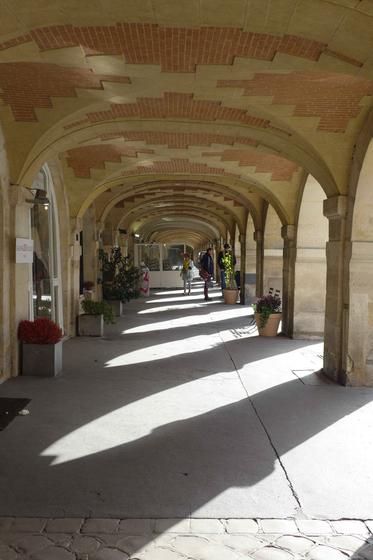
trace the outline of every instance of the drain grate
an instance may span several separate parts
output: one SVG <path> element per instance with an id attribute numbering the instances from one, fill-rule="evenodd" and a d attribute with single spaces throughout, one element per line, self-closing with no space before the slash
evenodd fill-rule
<path id="1" fill-rule="evenodd" d="M 31 400 L 27 398 L 0 398 L 0 430 L 4 430 L 20 411 L 26 407 Z"/>

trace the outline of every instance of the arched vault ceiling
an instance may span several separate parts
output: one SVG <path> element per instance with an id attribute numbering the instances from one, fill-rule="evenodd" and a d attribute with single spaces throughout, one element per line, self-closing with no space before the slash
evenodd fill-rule
<path id="1" fill-rule="evenodd" d="M 211 202 L 207 199 L 200 196 L 174 196 L 167 196 L 147 198 L 130 204 L 121 201 L 111 208 L 111 210 L 106 214 L 108 222 L 112 224 L 116 227 L 120 227 L 122 223 L 129 227 L 137 216 L 150 211 L 157 211 L 162 212 L 166 210 L 170 212 L 178 208 L 191 210 L 191 214 L 202 211 L 211 216 L 215 217 L 220 223 L 224 223 L 226 228 L 232 227 L 237 222 L 242 223 L 241 216 L 237 215 L 229 206 L 225 206 L 220 202 L 215 200 Z"/>
<path id="2" fill-rule="evenodd" d="M 145 216 L 136 222 L 136 230 L 142 238 L 150 239 L 154 232 L 163 232 L 167 234 L 171 230 L 186 230 L 192 232 L 196 232 L 204 236 L 209 240 L 218 239 L 220 234 L 223 234 L 223 231 L 219 229 L 213 221 L 205 219 L 204 215 L 198 216 L 199 215 L 192 216 L 180 212 L 170 215 L 164 212 L 163 216 L 155 215 L 151 215 Z"/>
<path id="3" fill-rule="evenodd" d="M 141 183 L 192 179 L 218 185 L 241 197 L 241 207 L 254 206 L 257 212 L 260 205 L 255 197 L 266 200 L 274 206 L 283 223 L 292 223 L 299 193 L 306 173 L 311 173 L 322 186 L 327 196 L 347 192 L 350 162 L 357 136 L 373 103 L 373 2 L 366 0 L 192 0 L 129 0 L 33 1 L 32 8 L 23 0 L 0 0 L 0 120 L 5 133 L 12 183 L 29 185 L 42 164 L 57 158 L 60 162 L 72 215 L 79 216 L 98 197 L 122 184 L 131 191 Z"/>
<path id="4" fill-rule="evenodd" d="M 130 215 L 123 217 L 119 215 L 113 225 L 118 228 L 123 227 L 127 229 L 131 228 L 136 229 L 133 225 L 150 217 L 148 216 L 156 217 L 163 216 L 167 216 L 167 220 L 176 214 L 186 217 L 194 218 L 198 216 L 207 223 L 212 224 L 224 235 L 224 232 L 234 227 L 235 222 L 230 219 L 229 216 L 224 216 L 214 209 L 210 207 L 206 206 L 202 208 L 198 207 L 196 203 L 190 203 L 188 204 L 176 204 L 171 207 L 166 207 L 153 209 L 149 208 L 145 209 L 139 208 Z"/>
<path id="5" fill-rule="evenodd" d="M 103 191 L 95 200 L 96 215 L 101 222 L 112 221 L 113 210 L 123 218 L 134 209 L 145 207 L 149 205 L 177 203 L 181 201 L 192 202 L 199 205 L 199 208 L 211 207 L 215 210 L 228 216 L 239 224 L 242 230 L 247 221 L 247 213 L 251 213 L 257 228 L 261 227 L 260 217 L 262 213 L 262 200 L 257 194 L 249 193 L 242 193 L 227 186 L 205 181 L 193 181 L 190 177 L 189 180 L 173 181 L 147 182 L 134 186 L 121 186 Z"/>

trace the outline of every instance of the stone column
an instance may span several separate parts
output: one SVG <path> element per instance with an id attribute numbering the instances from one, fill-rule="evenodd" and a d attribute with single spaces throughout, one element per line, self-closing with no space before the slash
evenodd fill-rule
<path id="1" fill-rule="evenodd" d="M 15 326 L 12 319 L 12 308 L 14 300 L 14 296 L 12 292 L 12 285 L 14 288 L 14 283 L 12 280 L 12 270 L 14 266 L 11 260 L 9 239 L 11 238 L 11 233 L 12 215 L 15 209 L 10 205 L 9 196 L 9 183 L 6 171 L 6 163 L 4 155 L 0 147 L 0 164 L 4 162 L 4 167 L 0 166 L 0 268 L 0 383 L 15 373 L 12 363 L 11 331 Z"/>
<path id="2" fill-rule="evenodd" d="M 248 303 L 246 296 L 246 235 L 240 234 L 239 240 L 240 242 L 240 262 L 239 266 L 240 274 L 240 303 L 243 304 Z"/>
<path id="3" fill-rule="evenodd" d="M 12 360 L 11 375 L 17 375 L 19 371 L 19 346 L 17 336 L 18 323 L 22 320 L 30 320 L 32 311 L 32 264 L 22 263 L 15 263 L 15 238 L 31 238 L 31 223 L 30 210 L 33 205 L 31 201 L 33 197 L 30 190 L 19 186 L 13 186 L 10 191 L 11 195 L 10 198 L 12 209 L 11 213 L 14 221 L 11 238 L 11 252 L 9 264 L 12 270 L 12 284 L 10 287 L 10 291 L 7 295 L 11 303 L 11 311 L 12 317 L 10 337 L 11 352 Z"/>
<path id="4" fill-rule="evenodd" d="M 135 258 L 134 250 L 135 248 L 135 241 L 133 233 L 128 235 L 128 256 L 132 259 L 134 260 Z"/>
<path id="5" fill-rule="evenodd" d="M 343 307 L 348 309 L 348 325 L 346 359 L 346 384 L 356 386 L 373 386 L 373 315 L 370 311 L 373 307 L 373 241 L 354 241 L 348 245 L 351 255 L 349 271 L 349 303 Z"/>
<path id="6" fill-rule="evenodd" d="M 68 330 L 68 334 L 72 335 L 76 334 L 76 318 L 79 314 L 80 306 L 80 260 L 81 254 L 80 237 L 80 233 L 82 229 L 82 220 L 79 218 L 70 218 L 70 283 L 66 288 L 68 291 L 68 297 L 70 298 L 69 315 L 66 322 Z"/>
<path id="7" fill-rule="evenodd" d="M 345 259 L 345 239 L 347 204 L 347 196 L 337 196 L 324 201 L 323 211 L 324 215 L 329 221 L 329 240 L 326 245 L 326 257 L 327 265 L 326 288 L 325 323 L 324 332 L 324 371 L 326 375 L 336 381 L 345 384 L 346 380 L 346 374 L 345 370 L 342 366 L 343 359 L 343 332 L 344 328 L 343 305 L 343 274 Z"/>
<path id="8" fill-rule="evenodd" d="M 101 237 L 102 247 L 104 251 L 110 255 L 112 249 L 116 244 L 116 231 L 112 228 L 110 224 L 106 224 L 102 229 L 101 233 Z"/>
<path id="9" fill-rule="evenodd" d="M 83 259 L 84 281 L 90 281 L 94 282 L 94 292 L 96 297 L 97 295 L 98 262 L 98 233 L 97 229 L 95 209 L 92 206 L 87 209 L 82 221 L 83 229 Z"/>
<path id="10" fill-rule="evenodd" d="M 244 273 L 245 295 L 245 303 L 249 304 L 255 301 L 256 297 L 256 244 L 254 238 L 254 233 L 252 229 L 250 229 L 250 232 L 246 231 L 244 246 L 245 244 L 245 268 L 243 272 Z"/>
<path id="11" fill-rule="evenodd" d="M 263 290 L 264 268 L 264 236 L 262 230 L 256 230 L 254 233 L 254 239 L 256 243 L 256 297 L 259 297 L 263 295 Z"/>
<path id="12" fill-rule="evenodd" d="M 302 339 L 322 339 L 324 331 L 325 312 L 326 270 L 326 265 L 325 248 L 309 247 L 298 247 L 295 266 L 294 318 L 294 325 L 293 338 Z"/>
<path id="13" fill-rule="evenodd" d="M 282 332 L 287 336 L 292 336 L 293 332 L 294 297 L 295 260 L 296 258 L 296 231 L 294 225 L 286 225 L 281 228 L 281 235 L 284 241 L 283 256 L 283 273 L 282 296 Z"/>

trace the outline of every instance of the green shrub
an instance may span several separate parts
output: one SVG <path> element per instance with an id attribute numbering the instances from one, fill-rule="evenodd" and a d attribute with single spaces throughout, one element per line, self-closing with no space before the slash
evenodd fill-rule
<path id="1" fill-rule="evenodd" d="M 107 324 L 111 324 L 115 323 L 113 308 L 105 301 L 95 301 L 88 299 L 84 299 L 81 303 L 84 313 L 91 315 L 103 315 L 104 321 Z"/>
<path id="2" fill-rule="evenodd" d="M 139 283 L 141 275 L 140 269 L 134 265 L 130 258 L 122 256 L 121 251 L 119 247 L 114 247 L 109 257 L 102 249 L 99 253 L 99 258 L 102 265 L 103 280 L 102 278 L 103 290 L 103 296 L 105 300 L 118 300 L 125 302 L 133 298 L 138 297 L 139 293 Z"/>
<path id="3" fill-rule="evenodd" d="M 232 253 L 228 252 L 230 253 L 225 253 L 221 259 L 224 266 L 224 268 L 226 275 L 226 285 L 228 289 L 236 289 L 237 287 L 235 278 L 234 261 Z"/>

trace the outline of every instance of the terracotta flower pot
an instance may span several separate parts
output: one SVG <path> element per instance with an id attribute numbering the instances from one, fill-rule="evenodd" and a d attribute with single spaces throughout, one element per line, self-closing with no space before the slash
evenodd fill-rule
<path id="1" fill-rule="evenodd" d="M 224 302 L 227 304 L 235 304 L 237 300 L 238 290 L 236 289 L 229 289 L 227 288 L 223 290 Z"/>
<path id="2" fill-rule="evenodd" d="M 274 337 L 277 335 L 278 328 L 283 314 L 279 313 L 271 314 L 268 319 L 264 327 L 261 327 L 261 317 L 259 313 L 255 313 L 255 320 L 258 330 L 259 336 Z"/>

